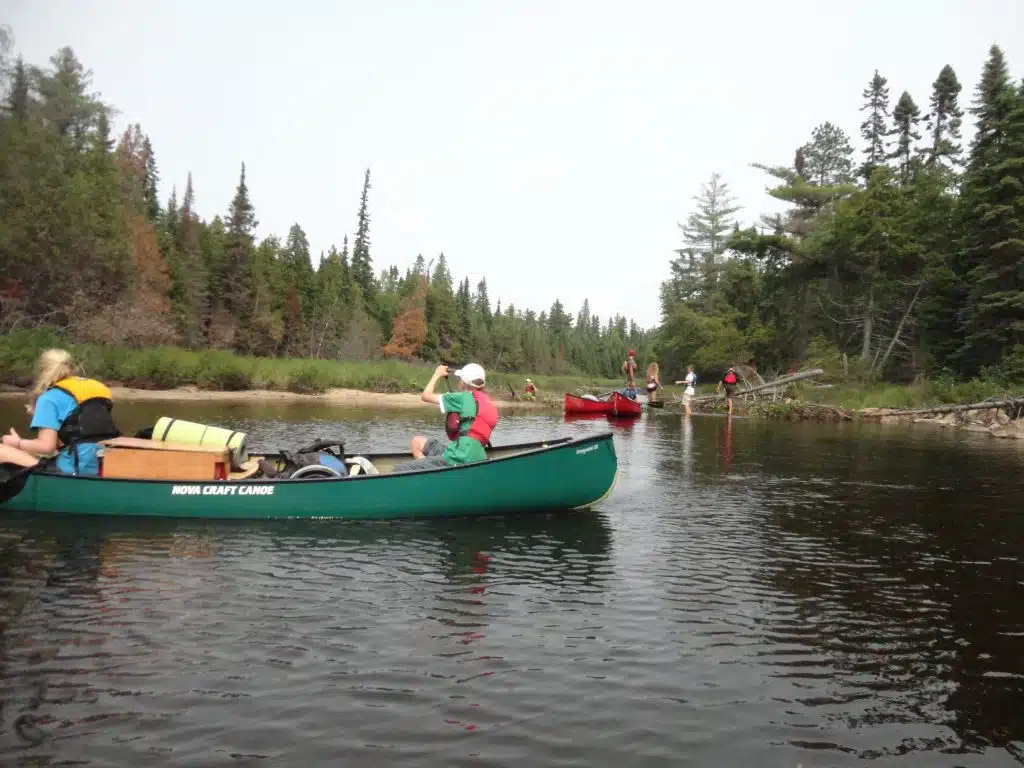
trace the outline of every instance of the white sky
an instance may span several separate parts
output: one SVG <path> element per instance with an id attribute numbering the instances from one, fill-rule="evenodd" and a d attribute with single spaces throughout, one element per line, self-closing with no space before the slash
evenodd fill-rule
<path id="1" fill-rule="evenodd" d="M 40 65 L 60 46 L 70 45 L 94 75 L 94 88 L 120 110 L 118 126 L 137 121 L 154 142 L 163 198 L 192 171 L 200 214 L 207 218 L 227 210 L 244 160 L 262 237 L 301 223 L 317 256 L 354 229 L 363 170 L 371 166 L 372 253 L 376 269 L 444 251 L 456 279 L 487 277 L 491 299 L 541 311 L 558 296 L 573 314 L 588 296 L 594 313 L 625 314 L 647 328 L 659 322 L 658 284 L 664 279 L 694 194 L 714 170 L 721 173 L 741 203 L 743 224 L 780 207 L 764 194 L 768 178 L 749 163 L 787 164 L 816 124 L 830 119 L 852 135 L 858 151 L 861 95 L 876 66 L 889 81 L 893 101 L 907 88 L 925 112 L 933 81 L 944 64 L 952 64 L 965 88 L 960 104 L 968 106 L 990 44 L 1001 44 L 1016 76 L 1024 70 L 1024 0 L 868 0 L 843 4 L 807 0 L 613 3 L 606 0 L 415 0 L 252 2 L 177 0 L 168 4 L 111 0 L 1 0 L 0 21 L 12 26 L 18 52 Z"/>

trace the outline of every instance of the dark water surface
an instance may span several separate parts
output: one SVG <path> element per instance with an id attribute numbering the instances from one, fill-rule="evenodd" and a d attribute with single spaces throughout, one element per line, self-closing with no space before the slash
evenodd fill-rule
<path id="1" fill-rule="evenodd" d="M 505 416 L 496 443 L 613 429 L 621 470 L 614 494 L 588 514 L 416 522 L 200 523 L 0 516 L 0 766 L 469 766 L 972 766 L 1024 764 L 1024 446 L 930 429 L 775 423 L 655 414 L 628 426 L 544 416 Z M 175 415 L 249 430 L 255 446 L 296 445 L 311 437 L 342 433 L 351 450 L 402 448 L 410 432 L 438 426 L 427 414 L 379 416 L 297 406 L 233 407 L 174 405 Z M 168 411 L 160 406 L 120 406 L 119 419 L 127 432 Z M 0 407 L 1 424 L 24 421 L 7 402 Z"/>

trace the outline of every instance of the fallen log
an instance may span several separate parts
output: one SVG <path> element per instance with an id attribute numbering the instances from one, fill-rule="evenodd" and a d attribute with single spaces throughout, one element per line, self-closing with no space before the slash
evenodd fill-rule
<path id="1" fill-rule="evenodd" d="M 937 406 L 928 408 L 906 409 L 887 409 L 883 408 L 863 409 L 857 413 L 862 418 L 879 418 L 889 416 L 911 416 L 935 414 L 944 414 L 966 412 L 976 410 L 1001 409 L 1012 408 L 1018 411 L 1024 410 L 1024 397 L 1013 397 L 999 400 L 984 401 L 979 403 Z"/>
<path id="2" fill-rule="evenodd" d="M 738 391 L 733 395 L 733 399 L 764 391 L 781 388 L 796 382 L 825 374 L 823 369 L 817 368 L 788 375 L 766 383 Z M 694 404 L 710 402 L 717 400 L 725 399 L 726 396 L 724 392 L 693 398 Z"/>

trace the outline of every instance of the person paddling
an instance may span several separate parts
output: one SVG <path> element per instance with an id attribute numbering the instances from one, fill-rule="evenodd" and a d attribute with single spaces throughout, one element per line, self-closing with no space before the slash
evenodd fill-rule
<path id="1" fill-rule="evenodd" d="M 100 381 L 76 376 L 72 356 L 63 349 L 51 349 L 41 354 L 38 374 L 27 410 L 33 415 L 29 428 L 37 430 L 36 438 L 24 438 L 13 428 L 2 439 L 0 461 L 26 467 L 35 466 L 39 458 L 59 451 L 55 465 L 57 472 L 87 476 L 99 475 L 98 442 L 120 435 L 112 416 L 112 398 L 109 389 Z"/>
<path id="2" fill-rule="evenodd" d="M 684 380 L 674 382 L 678 385 L 685 384 L 685 388 L 682 399 L 685 410 L 687 416 L 692 415 L 691 402 L 695 394 L 695 389 L 697 378 L 692 365 L 687 367 L 687 373 Z"/>
<path id="3" fill-rule="evenodd" d="M 716 392 L 720 391 L 724 385 L 728 407 L 728 414 L 731 415 L 733 411 L 733 400 L 738 384 L 738 377 L 734 367 L 730 366 L 716 388 Z"/>
<path id="4" fill-rule="evenodd" d="M 630 349 L 626 360 L 621 367 L 621 371 L 626 374 L 626 388 L 623 394 L 629 398 L 635 400 L 637 396 L 635 382 L 635 376 L 637 371 L 636 354 L 635 350 Z"/>
<path id="5" fill-rule="evenodd" d="M 433 392 L 439 380 L 448 376 L 451 369 L 444 365 L 438 366 L 421 394 L 421 400 L 428 403 L 437 403 L 446 418 L 446 431 L 449 441 L 445 445 L 441 440 L 417 435 L 412 438 L 410 447 L 415 460 L 397 465 L 392 472 L 396 473 L 467 464 L 486 460 L 486 449 L 490 442 L 490 437 L 499 420 L 497 408 L 485 390 L 485 371 L 479 364 L 471 363 L 453 372 L 458 380 L 459 391 L 440 394 Z"/>

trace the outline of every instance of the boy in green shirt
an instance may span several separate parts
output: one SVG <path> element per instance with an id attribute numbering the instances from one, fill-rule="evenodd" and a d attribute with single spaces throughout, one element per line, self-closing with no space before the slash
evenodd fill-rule
<path id="1" fill-rule="evenodd" d="M 415 460 L 395 466 L 394 473 L 468 464 L 486 460 L 486 449 L 491 433 L 498 420 L 497 410 L 490 398 L 484 390 L 485 380 L 485 370 L 477 364 L 472 363 L 454 372 L 458 380 L 459 391 L 441 394 L 434 393 L 437 382 L 449 375 L 449 367 L 439 365 L 421 395 L 423 402 L 438 404 L 442 413 L 449 417 L 456 416 L 458 422 L 457 431 L 455 425 L 449 426 L 449 436 L 453 438 L 446 444 L 436 438 L 412 437 L 411 450 Z"/>

